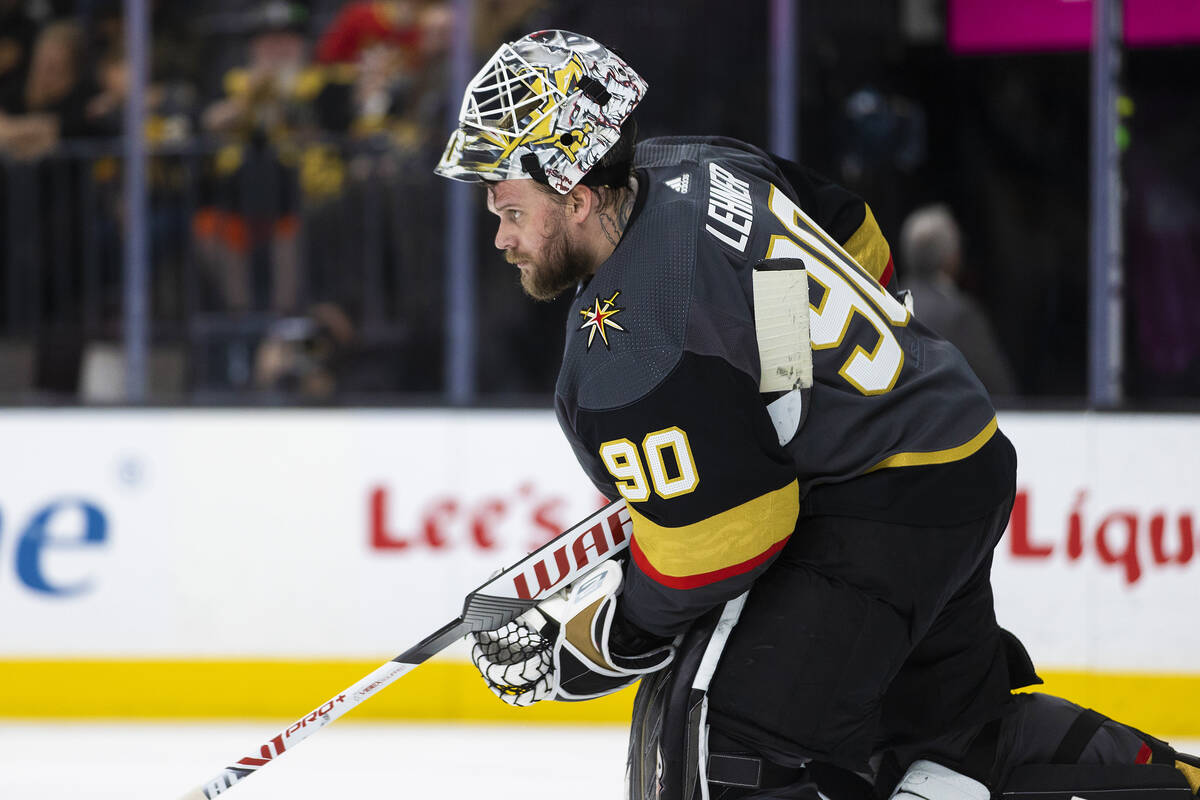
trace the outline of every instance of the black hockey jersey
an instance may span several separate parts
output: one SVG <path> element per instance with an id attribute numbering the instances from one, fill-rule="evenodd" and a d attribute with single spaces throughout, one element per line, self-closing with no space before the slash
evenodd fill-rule
<path id="1" fill-rule="evenodd" d="M 799 166 L 732 139 L 672 138 L 643 141 L 637 151 L 638 199 L 620 244 L 576 296 L 556 391 L 556 412 L 582 466 L 603 494 L 627 499 L 634 529 L 621 611 L 636 625 L 655 634 L 674 635 L 703 612 L 745 590 L 783 548 L 802 514 L 829 513 L 923 524 L 951 524 L 979 517 L 1002 499 L 1008 485 L 999 476 L 1012 468 L 1011 448 L 997 431 L 995 412 L 983 387 L 954 348 L 922 326 L 884 285 L 891 273 L 890 251 L 867 206 L 859 198 Z M 802 412 L 785 425 L 772 417 L 760 388 L 760 350 L 756 329 L 752 273 L 762 262 L 803 264 L 807 275 L 812 363 L 812 389 L 801 392 Z"/>

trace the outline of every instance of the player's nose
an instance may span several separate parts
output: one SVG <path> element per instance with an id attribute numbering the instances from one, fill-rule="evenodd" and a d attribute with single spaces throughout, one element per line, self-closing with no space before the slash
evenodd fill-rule
<path id="1" fill-rule="evenodd" d="M 507 250 L 512 248 L 515 244 L 514 238 L 509 231 L 506 231 L 504 224 L 499 224 L 494 241 L 495 247 L 500 250 Z"/>

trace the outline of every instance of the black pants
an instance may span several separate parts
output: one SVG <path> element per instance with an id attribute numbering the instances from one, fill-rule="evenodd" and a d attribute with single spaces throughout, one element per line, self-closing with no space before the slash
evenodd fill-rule
<path id="1" fill-rule="evenodd" d="M 844 517 L 820 516 L 804 519 L 778 559 L 754 585 L 742 615 L 725 648 L 709 691 L 709 723 L 724 736 L 782 766 L 797 766 L 812 758 L 852 771 L 867 770 L 869 756 L 881 749 L 924 740 L 997 716 L 1014 686 L 1037 681 L 1022 647 L 996 624 L 989 574 L 992 551 L 1007 524 L 1012 496 L 983 517 L 964 524 L 940 527 L 904 525 Z"/>

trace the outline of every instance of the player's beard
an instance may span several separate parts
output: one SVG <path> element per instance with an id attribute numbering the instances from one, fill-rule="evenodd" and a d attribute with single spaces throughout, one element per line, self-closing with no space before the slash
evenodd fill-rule
<path id="1" fill-rule="evenodd" d="M 528 266 L 520 272 L 520 282 L 525 292 L 531 297 L 540 301 L 550 301 L 588 276 L 592 270 L 591 264 L 581 249 L 574 244 L 566 233 L 564 221 L 559 218 L 552 226 L 546 237 L 542 257 L 538 262 L 521 254 L 506 253 L 506 260 L 511 264 L 524 263 Z"/>

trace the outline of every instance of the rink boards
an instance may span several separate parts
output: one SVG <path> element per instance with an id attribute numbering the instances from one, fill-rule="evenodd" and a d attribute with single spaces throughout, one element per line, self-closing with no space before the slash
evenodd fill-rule
<path id="1" fill-rule="evenodd" d="M 581 474 L 550 413 L 410 411 L 108 411 L 9 411 L 0 422 L 8 456 L 0 468 L 0 715 L 10 717 L 295 718 L 456 616 L 465 593 L 598 506 L 600 497 Z M 1200 735 L 1200 627 L 1193 621 L 1200 590 L 1200 421 L 1198 417 L 1008 413 L 999 420 L 1019 451 L 1019 494 L 1008 534 L 997 551 L 994 573 L 999 619 L 1026 642 L 1051 690 L 1165 735 Z M 361 718 L 618 721 L 628 715 L 630 693 L 599 701 L 514 711 L 491 698 L 461 649 L 422 667 L 352 714 Z"/>

